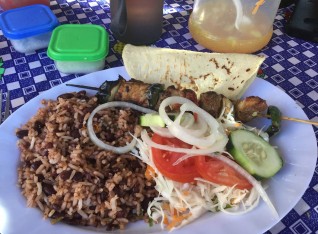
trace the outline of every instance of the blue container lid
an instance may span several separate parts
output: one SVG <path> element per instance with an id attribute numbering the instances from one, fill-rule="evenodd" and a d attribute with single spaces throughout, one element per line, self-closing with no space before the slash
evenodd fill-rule
<path id="1" fill-rule="evenodd" d="M 17 8 L 6 11 L 0 14 L 0 26 L 3 32 L 4 36 L 10 39 L 21 39 L 53 31 L 54 28 L 59 25 L 58 19 L 56 17 L 49 7 L 41 4 L 37 4 L 24 7 Z"/>

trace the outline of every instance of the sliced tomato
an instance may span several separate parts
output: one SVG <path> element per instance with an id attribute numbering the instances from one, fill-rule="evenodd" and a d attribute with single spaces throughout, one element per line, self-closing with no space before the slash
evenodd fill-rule
<path id="1" fill-rule="evenodd" d="M 248 180 L 233 168 L 227 164 L 222 161 L 218 159 L 206 156 L 197 156 L 189 158 L 183 161 L 176 165 L 172 165 L 179 159 L 185 155 L 183 153 L 179 153 L 167 151 L 156 148 L 152 148 L 152 155 L 154 163 L 158 170 L 165 176 L 175 181 L 186 183 L 189 182 L 194 182 L 194 178 L 201 177 L 207 180 L 220 185 L 232 186 L 236 185 L 237 188 L 242 189 L 251 189 L 252 187 Z M 152 138 L 153 141 L 159 144 L 171 146 L 181 148 L 192 148 L 192 146 L 176 138 L 166 138 L 161 136 L 155 133 Z"/>
<path id="2" fill-rule="evenodd" d="M 154 163 L 158 170 L 165 176 L 175 181 L 186 183 L 189 182 L 193 182 L 195 178 L 200 176 L 196 169 L 195 162 L 195 158 L 189 158 L 184 160 L 176 165 L 172 165 L 185 154 L 167 151 L 156 148 L 152 148 L 152 155 Z M 191 148 L 192 146 L 176 138 L 166 138 L 161 136 L 155 133 L 152 138 L 153 141 L 159 144 L 177 147 L 178 148 Z"/>
<path id="3" fill-rule="evenodd" d="M 194 119 L 196 123 L 198 120 L 198 114 L 197 113 L 193 113 Z"/>
<path id="4" fill-rule="evenodd" d="M 233 168 L 227 164 L 222 161 L 218 159 L 206 156 L 196 156 L 195 159 L 195 163 L 197 170 L 203 178 L 211 182 L 222 185 L 231 186 L 237 185 L 236 186 L 236 188 L 243 189 L 251 189 L 252 187 L 248 180 Z"/>

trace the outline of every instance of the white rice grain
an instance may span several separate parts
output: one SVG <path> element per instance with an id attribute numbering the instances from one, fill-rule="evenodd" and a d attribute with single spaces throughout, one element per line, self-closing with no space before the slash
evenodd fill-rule
<path id="1" fill-rule="evenodd" d="M 69 163 L 69 167 L 74 170 L 78 171 L 81 169 L 75 165 L 71 163 Z"/>
<path id="2" fill-rule="evenodd" d="M 48 217 L 51 217 L 55 212 L 55 210 L 53 209 L 48 213 Z"/>
<path id="3" fill-rule="evenodd" d="M 94 171 L 93 174 L 103 179 L 104 179 L 105 176 L 100 172 L 96 171 Z"/>
<path id="4" fill-rule="evenodd" d="M 118 196 L 116 195 L 112 198 L 111 198 L 110 202 L 111 210 L 113 211 L 117 211 L 117 202 Z"/>
<path id="5" fill-rule="evenodd" d="M 42 164 L 37 168 L 36 173 L 36 174 L 40 174 L 45 168 L 45 166 L 46 165 Z"/>
<path id="6" fill-rule="evenodd" d="M 37 196 L 40 196 L 42 192 L 42 184 L 39 182 L 36 183 L 37 187 Z"/>
<path id="7" fill-rule="evenodd" d="M 72 180 L 76 172 L 75 170 L 72 170 L 69 180 Z"/>
<path id="8" fill-rule="evenodd" d="M 82 210 L 78 210 L 77 212 L 81 215 L 83 219 L 88 219 L 88 215 Z"/>
<path id="9" fill-rule="evenodd" d="M 31 142 L 29 148 L 31 150 L 32 150 L 35 144 L 35 137 L 32 137 Z"/>
<path id="10" fill-rule="evenodd" d="M 44 207 L 42 203 L 38 200 L 36 202 L 38 206 L 40 209 L 40 210 L 44 211 Z"/>
<path id="11" fill-rule="evenodd" d="M 79 198 L 77 206 L 77 210 L 81 210 L 83 206 L 83 201 L 84 200 L 80 199 Z"/>

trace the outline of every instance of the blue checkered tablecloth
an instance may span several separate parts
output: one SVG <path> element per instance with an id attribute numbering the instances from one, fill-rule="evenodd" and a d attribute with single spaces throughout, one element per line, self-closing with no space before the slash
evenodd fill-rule
<path id="1" fill-rule="evenodd" d="M 318 121 L 318 44 L 291 37 L 285 34 L 284 29 L 286 18 L 292 10 L 292 6 L 279 10 L 274 23 L 274 32 L 272 40 L 265 48 L 257 53 L 268 56 L 262 66 L 264 79 L 281 88 L 301 106 L 310 120 Z M 3 102 L 1 103 L 4 109 L 7 90 L 10 91 L 11 112 L 13 112 L 38 94 L 64 82 L 68 81 L 78 76 L 77 74 L 66 75 L 58 72 L 52 60 L 48 58 L 45 48 L 29 55 L 16 52 L 0 30 L 0 55 L 3 61 L 4 74 L 0 80 L 0 88 L 3 92 Z M 90 23 L 104 26 L 110 34 L 110 52 L 106 59 L 105 69 L 123 65 L 120 52 L 116 49 L 119 42 L 112 36 L 110 29 L 110 14 L 109 1 L 103 0 L 51 0 L 51 8 L 61 23 L 83 24 Z M 161 37 L 155 44 L 156 46 L 199 51 L 208 51 L 194 41 L 188 29 L 188 19 L 193 7 L 193 0 L 166 0 L 164 6 L 163 33 Z M 297 205 L 275 226 L 265 234 L 288 233 L 302 234 L 313 233 L 318 233 L 318 165 L 309 187 Z M 318 127 L 313 127 L 317 138 L 318 136 Z"/>

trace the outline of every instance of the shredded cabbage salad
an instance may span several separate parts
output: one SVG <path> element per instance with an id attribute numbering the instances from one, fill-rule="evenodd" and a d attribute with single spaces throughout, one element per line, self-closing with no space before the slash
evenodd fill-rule
<path id="1" fill-rule="evenodd" d="M 186 98 L 178 97 L 169 97 L 162 102 L 159 108 L 159 114 L 166 124 L 166 128 L 156 127 L 151 127 L 152 131 L 164 137 L 175 137 L 193 146 L 191 149 L 179 148 L 158 144 L 153 141 L 146 130 L 143 130 L 140 138 L 134 136 L 134 140 L 125 147 L 122 147 L 115 152 L 130 152 L 148 165 L 151 169 L 150 175 L 156 183 L 155 187 L 159 194 L 148 206 L 147 213 L 150 218 L 157 223 L 161 224 L 162 228 L 166 228 L 172 230 L 179 228 L 191 222 L 207 212 L 222 212 L 233 215 L 240 215 L 253 210 L 259 203 L 261 197 L 271 210 L 274 216 L 278 217 L 277 212 L 266 193 L 260 182 L 252 176 L 232 160 L 230 154 L 224 151 L 229 138 L 226 133 L 232 129 L 243 128 L 247 129 L 251 131 L 256 131 L 259 135 L 268 140 L 268 136 L 263 131 L 251 128 L 235 121 L 233 113 L 233 107 L 227 107 L 223 109 L 222 113 L 218 119 L 214 118 L 208 113 Z M 182 183 L 174 181 L 164 176 L 155 166 L 152 156 L 151 147 L 174 152 L 184 153 L 185 155 L 178 160 L 175 165 L 190 157 L 201 155 L 212 157 L 216 157 L 233 168 L 248 180 L 253 187 L 249 190 L 245 189 L 239 189 L 234 186 L 230 187 L 223 185 L 216 184 L 201 178 L 196 178 L 194 183 Z M 112 107 L 130 107 L 145 113 L 153 113 L 152 110 L 137 107 L 133 104 L 122 102 L 117 102 L 98 107 L 98 110 L 94 110 L 88 122 L 88 129 L 91 140 L 105 149 L 114 150 L 98 139 L 95 134 L 92 125 L 93 116 L 101 109 Z M 166 107 L 175 104 L 181 104 L 180 112 L 174 120 L 170 119 L 166 111 Z M 182 119 L 188 112 L 197 113 L 197 118 L 195 122 L 186 117 Z"/>

